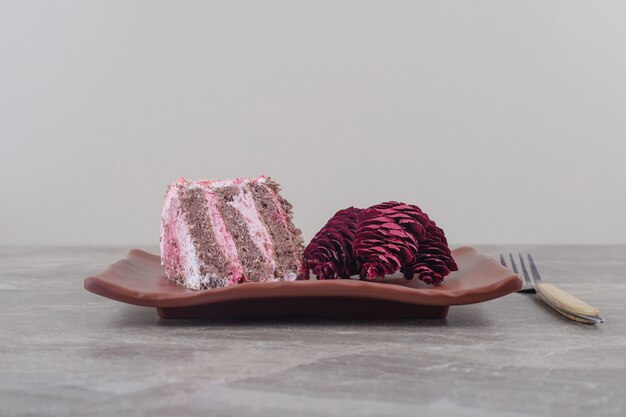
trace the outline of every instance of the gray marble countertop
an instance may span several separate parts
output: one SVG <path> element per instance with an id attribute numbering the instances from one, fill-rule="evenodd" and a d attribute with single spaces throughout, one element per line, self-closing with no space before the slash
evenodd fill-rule
<path id="1" fill-rule="evenodd" d="M 0 248 L 0 416 L 323 416 L 514 416 L 537 415 L 574 416 L 626 416 L 626 246 L 520 247 L 480 247 L 489 254 L 519 250 L 533 253 L 545 278 L 600 309 L 607 322 L 599 326 L 580 325 L 561 317 L 530 295 L 514 294 L 486 303 L 451 308 L 447 320 L 349 321 L 294 319 L 275 321 L 207 321 L 158 319 L 154 309 L 125 305 L 84 291 L 83 280 L 125 255 L 125 248 Z"/>

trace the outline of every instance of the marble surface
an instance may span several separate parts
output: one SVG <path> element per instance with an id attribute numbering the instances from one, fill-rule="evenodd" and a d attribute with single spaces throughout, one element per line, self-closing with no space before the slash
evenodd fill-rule
<path id="1" fill-rule="evenodd" d="M 514 294 L 486 303 L 452 308 L 446 320 L 354 321 L 295 319 L 276 321 L 204 321 L 159 319 L 153 309 L 126 305 L 84 291 L 83 279 L 125 255 L 125 248 L 0 248 L 0 416 L 326 416 L 515 416 L 538 415 L 573 416 L 626 416 L 626 247 L 481 247 L 487 254 L 519 249 L 534 254 L 545 280 L 553 282 L 600 309 L 607 322 L 599 326 L 580 325 L 561 317 L 530 295 Z"/>

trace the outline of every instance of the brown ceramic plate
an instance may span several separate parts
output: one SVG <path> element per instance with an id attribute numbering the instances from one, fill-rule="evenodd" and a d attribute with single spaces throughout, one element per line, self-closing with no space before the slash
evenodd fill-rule
<path id="1" fill-rule="evenodd" d="M 373 282 L 353 280 L 303 281 L 290 282 L 248 283 L 225 288 L 200 291 L 192 291 L 167 279 L 158 256 L 136 249 L 130 251 L 127 258 L 119 261 L 100 274 L 86 279 L 84 285 L 88 291 L 122 302 L 156 308 L 160 317 L 167 318 L 283 317 L 297 315 L 310 315 L 322 317 L 401 318 L 444 318 L 450 306 L 483 302 L 509 294 L 521 288 L 522 283 L 519 277 L 500 265 L 495 259 L 479 253 L 474 248 L 464 247 L 453 251 L 453 255 L 459 266 L 459 271 L 454 272 L 438 287 L 429 287 L 416 279 L 409 281 L 400 278 L 382 282 Z"/>
<path id="2" fill-rule="evenodd" d="M 160 263 L 160 257 L 137 249 L 131 250 L 126 259 L 120 260 L 98 275 L 85 279 L 84 286 L 89 291 L 122 302 L 156 308 L 159 316 L 165 318 L 260 318 L 305 315 L 322 317 L 379 318 L 446 318 L 449 306 L 485 302 L 519 290 L 522 285 L 521 279 L 490 256 L 479 253 L 471 247 L 463 247 L 452 251 L 460 270 L 453 273 L 438 287 L 429 287 L 416 279 L 410 281 L 400 278 L 379 282 L 353 280 L 300 281 L 290 282 L 249 283 L 223 288 L 200 291 L 190 290 L 167 279 Z"/>

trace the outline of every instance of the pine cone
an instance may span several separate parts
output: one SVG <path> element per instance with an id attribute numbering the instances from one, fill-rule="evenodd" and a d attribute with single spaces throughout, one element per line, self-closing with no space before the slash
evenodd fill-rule
<path id="1" fill-rule="evenodd" d="M 458 270 L 456 263 L 453 258 L 443 231 L 431 220 L 431 224 L 427 228 L 426 238 L 419 244 L 419 249 L 418 253 L 413 260 L 403 267 L 402 270 L 406 279 L 412 279 L 416 273 L 420 280 L 430 285 L 439 285 L 450 272 Z"/>
<path id="2" fill-rule="evenodd" d="M 422 219 L 424 213 L 408 205 L 395 202 L 387 202 L 363 210 L 358 217 L 354 248 L 356 256 L 361 261 L 362 265 L 360 273 L 361 277 L 370 279 L 394 273 L 414 258 L 418 251 L 418 242 L 425 236 L 425 229 L 421 222 L 427 223 L 427 219 Z"/>
<path id="3" fill-rule="evenodd" d="M 456 268 L 442 230 L 417 206 L 392 201 L 374 206 L 362 211 L 358 217 L 354 248 L 357 259 L 361 265 L 360 277 L 370 279 L 391 274 L 401 270 L 408 280 L 416 274 L 425 282 L 432 285 L 438 285 L 448 273 Z"/>
<path id="4" fill-rule="evenodd" d="M 320 280 L 342 278 L 347 278 L 359 272 L 353 250 L 353 245 L 356 229 L 357 217 L 361 209 L 350 207 L 337 212 L 314 237 L 304 251 L 304 259 L 301 271 L 301 277 L 308 278 L 310 270 Z"/>

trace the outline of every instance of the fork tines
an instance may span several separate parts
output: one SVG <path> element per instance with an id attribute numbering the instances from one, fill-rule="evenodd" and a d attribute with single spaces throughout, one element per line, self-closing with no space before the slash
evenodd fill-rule
<path id="1" fill-rule="evenodd" d="M 500 262 L 503 266 L 511 269 L 523 279 L 524 283 L 523 287 L 518 292 L 532 293 L 536 292 L 535 286 L 537 281 L 541 279 L 533 259 L 531 255 L 527 255 L 528 261 L 530 265 L 532 273 L 532 278 L 528 271 L 522 254 L 518 253 L 519 262 L 521 267 L 522 273 L 520 273 L 513 254 L 509 253 L 508 256 L 510 265 L 508 265 L 504 254 L 499 254 Z"/>

